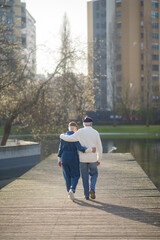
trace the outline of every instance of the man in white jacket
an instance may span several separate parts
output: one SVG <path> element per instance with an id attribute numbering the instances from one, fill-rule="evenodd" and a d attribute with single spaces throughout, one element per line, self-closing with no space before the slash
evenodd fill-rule
<path id="1" fill-rule="evenodd" d="M 85 198 L 87 200 L 89 200 L 89 194 L 92 199 L 95 199 L 95 188 L 98 176 L 98 171 L 97 167 L 100 163 L 102 156 L 102 145 L 101 140 L 99 134 L 96 130 L 92 128 L 92 122 L 93 122 L 91 118 L 87 116 L 83 120 L 83 126 L 85 127 L 80 129 L 72 135 L 68 135 L 62 134 L 61 133 L 60 138 L 64 140 L 64 141 L 73 142 L 79 141 L 81 145 L 85 146 L 88 148 L 96 147 L 96 153 L 90 153 L 84 154 L 80 152 L 79 153 L 80 162 L 80 166 Z M 89 186 L 89 174 L 90 176 L 90 189 Z"/>

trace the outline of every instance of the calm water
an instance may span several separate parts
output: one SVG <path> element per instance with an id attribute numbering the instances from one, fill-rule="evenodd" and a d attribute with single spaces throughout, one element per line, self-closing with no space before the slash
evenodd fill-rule
<path id="1" fill-rule="evenodd" d="M 120 139 L 104 139 L 102 140 L 103 148 L 103 152 L 106 153 L 110 150 L 112 146 L 116 146 L 117 148 L 118 149 L 114 152 L 124 153 L 129 152 L 134 156 L 136 160 L 152 181 L 159 190 L 160 192 L 160 140 L 146 139 L 122 139 L 118 138 Z M 52 153 L 57 153 L 59 144 L 59 138 L 50 138 L 52 137 L 45 139 L 47 138 L 40 139 L 41 147 L 41 158 L 42 160 L 46 157 Z M 10 182 L 11 181 L 6 181 L 6 183 Z M 31 137 L 30 139 L 27 140 L 31 140 Z"/>

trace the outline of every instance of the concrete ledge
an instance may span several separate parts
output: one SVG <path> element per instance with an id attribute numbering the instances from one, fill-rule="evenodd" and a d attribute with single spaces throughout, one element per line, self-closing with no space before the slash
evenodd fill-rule
<path id="1" fill-rule="evenodd" d="M 13 141 L 9 140 L 7 144 L 8 145 L 0 147 L 0 179 L 5 179 L 19 176 L 27 171 L 38 163 L 40 162 L 40 155 L 41 153 L 40 144 L 35 142 L 23 141 L 21 140 L 17 142 Z"/>

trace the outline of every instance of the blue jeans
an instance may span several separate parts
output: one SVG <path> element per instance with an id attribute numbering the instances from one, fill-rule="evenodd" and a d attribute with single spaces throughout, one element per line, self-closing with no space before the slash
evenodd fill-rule
<path id="1" fill-rule="evenodd" d="M 82 162 L 80 164 L 82 179 L 83 184 L 84 192 L 85 197 L 89 197 L 89 174 L 90 176 L 90 189 L 92 189 L 95 193 L 95 187 L 97 180 L 98 175 L 97 162 L 90 163 L 86 163 Z"/>

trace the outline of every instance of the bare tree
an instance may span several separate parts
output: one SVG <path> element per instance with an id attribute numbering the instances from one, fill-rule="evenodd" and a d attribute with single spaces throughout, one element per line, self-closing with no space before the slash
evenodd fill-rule
<path id="1" fill-rule="evenodd" d="M 24 88 L 25 84 L 27 87 L 27 74 L 26 70 L 27 62 L 24 62 L 24 56 L 22 55 L 22 51 L 21 46 L 19 42 L 12 38 L 12 26 L 8 26 L 4 23 L 2 18 L 2 21 L 0 27 L 0 59 L 1 63 L 0 74 L 0 98 L 1 102 L 0 109 L 1 117 L 6 119 L 4 129 L 4 136 L 2 140 L 1 145 L 5 145 L 8 136 L 10 132 L 11 126 L 12 123 L 17 116 L 17 112 L 19 107 L 19 104 L 23 94 L 28 90 Z"/>
<path id="2" fill-rule="evenodd" d="M 121 100 L 119 104 L 119 113 L 120 113 L 126 116 L 126 120 L 130 125 L 132 118 L 132 114 L 135 109 L 139 109 L 138 108 L 140 105 L 140 100 L 139 102 L 140 96 L 140 92 L 137 86 L 133 86 L 133 84 L 128 82 L 124 87 L 123 85 L 123 94 Z"/>
<path id="3" fill-rule="evenodd" d="M 24 61 L 24 57 L 23 52 L 20 46 L 15 42 L 7 39 L 7 32 L 1 27 L 1 31 L 4 35 L 0 38 L 2 42 L 3 48 L 1 48 L 0 57 L 2 61 L 0 76 L 1 80 L 0 84 L 0 95 L 1 103 L 0 108 L 1 118 L 5 119 L 4 122 L 4 134 L 0 145 L 5 145 L 9 136 L 13 122 L 18 119 L 21 123 L 24 115 L 26 116 L 26 121 L 29 120 L 26 113 L 29 112 L 33 117 L 34 115 L 33 109 L 34 110 L 37 103 L 41 102 L 41 98 L 43 95 L 44 90 L 48 84 L 60 71 L 64 62 L 68 56 L 67 55 L 58 62 L 53 72 L 49 78 L 40 83 L 36 81 L 30 70 L 28 66 L 30 54 L 27 60 L 28 61 Z M 41 111 L 42 111 L 43 106 L 42 104 Z"/>
<path id="4" fill-rule="evenodd" d="M 8 78 L 4 81 L 7 85 L 1 85 L 3 90 L 1 93 L 1 103 L 0 107 L 1 117 L 5 118 L 4 129 L 4 134 L 0 145 L 5 145 L 9 136 L 13 122 L 16 120 L 24 126 L 29 126 L 32 130 L 33 133 L 46 133 L 64 125 L 64 122 L 69 120 L 70 107 L 75 110 L 78 117 L 81 114 L 93 104 L 93 99 L 92 94 L 93 90 L 92 79 L 85 77 L 87 76 L 76 74 L 74 63 L 79 57 L 76 53 L 76 49 L 71 46 L 71 41 L 70 41 L 67 29 L 67 21 L 64 21 L 64 31 L 62 35 L 61 57 L 53 67 L 53 72 L 47 76 L 49 77 L 39 82 L 31 78 L 30 70 L 27 65 L 28 61 L 24 63 L 22 60 L 21 52 L 19 48 L 9 55 L 12 59 L 12 66 L 18 66 L 7 70 L 6 78 L 8 75 L 13 76 L 12 79 Z M 7 68 L 7 62 L 11 59 L 6 57 L 5 60 L 6 65 L 4 66 Z M 9 51 L 7 43 L 6 41 L 6 52 Z"/>
<path id="5" fill-rule="evenodd" d="M 90 77 L 86 77 L 82 74 L 77 72 L 76 66 L 76 62 L 79 61 L 79 62 L 83 60 L 83 53 L 79 51 L 79 46 L 74 46 L 73 42 L 71 38 L 70 28 L 69 21 L 65 13 L 63 20 L 62 30 L 61 34 L 61 38 L 60 57 L 66 59 L 62 67 L 62 73 L 56 81 L 55 79 L 55 89 L 59 88 L 60 89 L 56 92 L 60 94 L 60 100 L 62 104 L 61 107 L 64 111 L 64 113 L 66 120 L 70 118 L 71 114 L 70 114 L 73 109 L 78 118 L 79 115 L 87 109 L 91 107 L 91 101 L 93 105 L 93 82 L 91 78 Z M 65 58 L 68 54 L 69 58 Z"/>

